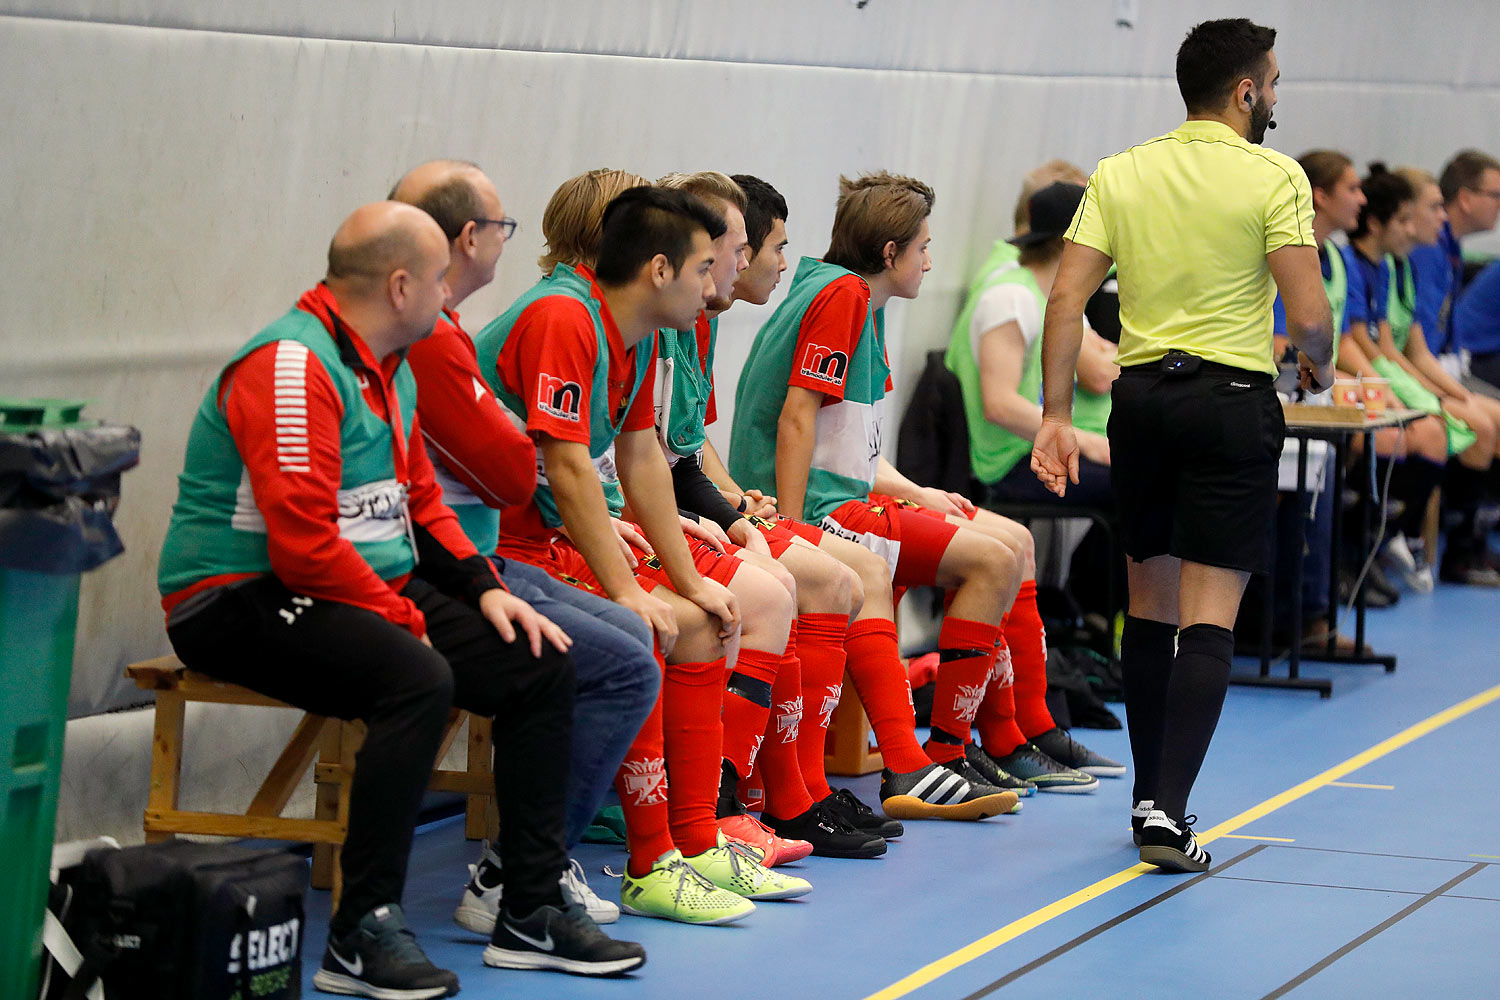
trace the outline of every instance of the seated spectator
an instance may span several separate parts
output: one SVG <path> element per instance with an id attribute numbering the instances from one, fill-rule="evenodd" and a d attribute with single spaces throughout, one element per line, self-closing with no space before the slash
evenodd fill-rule
<path id="1" fill-rule="evenodd" d="M 495 718 L 496 798 L 503 827 L 505 902 L 484 961 L 597 973 L 625 971 L 645 962 L 640 945 L 613 942 L 576 906 L 565 904 L 558 884 L 567 863 L 563 835 L 574 676 L 567 635 L 507 591 L 440 500 L 415 414 L 415 382 L 404 360 L 405 350 L 430 333 L 447 296 L 448 238 L 428 214 L 408 205 L 383 201 L 357 209 L 340 227 L 329 248 L 327 278 L 239 350 L 205 396 L 194 421 L 158 574 L 170 640 L 184 664 L 318 714 L 365 721 L 368 735 L 357 757 L 342 864 L 344 890 L 314 983 L 321 990 L 370 997 L 440 997 L 458 993 L 458 976 L 431 964 L 408 928 L 400 905 L 416 818 L 452 705 Z"/>
<path id="2" fill-rule="evenodd" d="M 1059 181 L 1035 193 L 1030 199 L 1028 231 L 997 245 L 971 287 L 969 299 L 955 326 L 947 354 L 947 365 L 960 380 L 968 422 L 971 459 L 976 477 L 987 486 L 994 500 L 1016 502 L 1050 502 L 1055 500 L 1030 470 L 1030 447 L 1041 422 L 1041 334 L 1046 301 L 1062 250 L 1063 235 L 1084 192 L 1083 186 Z M 1088 331 L 1079 361 L 1079 383 L 1073 403 L 1081 453 L 1078 484 L 1068 491 L 1064 503 L 1111 509 L 1108 442 L 1104 435 L 1109 409 L 1108 388 L 1118 373 L 1112 345 Z"/>
<path id="3" fill-rule="evenodd" d="M 1396 401 L 1445 421 L 1447 453 L 1455 458 L 1449 465 L 1450 493 L 1462 496 L 1466 508 L 1447 548 L 1445 564 L 1455 578 L 1466 574 L 1454 571 L 1454 562 L 1471 550 L 1479 485 L 1495 454 L 1495 426 L 1488 415 L 1457 382 L 1433 364 L 1448 389 L 1462 394 L 1441 398 L 1422 383 L 1421 374 L 1397 347 L 1388 317 L 1392 291 L 1392 255 L 1403 258 L 1412 249 L 1417 196 L 1409 181 L 1376 163 L 1363 183 L 1367 201 L 1344 252 L 1349 276 L 1349 333 L 1379 374 L 1388 379 Z M 1384 552 L 1388 567 L 1401 574 L 1414 589 L 1428 592 L 1434 586 L 1421 535 L 1428 503 L 1421 489 L 1442 479 L 1442 468 L 1429 472 L 1423 459 L 1411 455 L 1393 471 L 1403 475 L 1403 483 L 1392 482 L 1392 490 L 1406 500 Z M 1413 475 L 1421 479 L 1412 490 Z M 1409 328 L 1402 339 L 1409 345 Z"/>

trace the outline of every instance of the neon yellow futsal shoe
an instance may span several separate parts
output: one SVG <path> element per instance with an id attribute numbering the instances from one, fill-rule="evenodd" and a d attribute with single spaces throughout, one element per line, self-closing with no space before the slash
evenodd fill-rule
<path id="1" fill-rule="evenodd" d="M 742 896 L 716 885 L 687 863 L 678 850 L 662 854 L 648 873 L 640 878 L 632 877 L 627 870 L 623 878 L 621 890 L 621 907 L 625 913 L 695 924 L 712 925 L 725 924 L 741 919 L 755 910 L 754 904 Z"/>
<path id="2" fill-rule="evenodd" d="M 715 847 L 698 855 L 684 858 L 685 862 L 714 884 L 747 899 L 760 900 L 782 900 L 800 897 L 812 891 L 812 886 L 807 880 L 774 871 L 760 863 L 757 851 L 735 842 L 729 842 L 720 831 Z"/>

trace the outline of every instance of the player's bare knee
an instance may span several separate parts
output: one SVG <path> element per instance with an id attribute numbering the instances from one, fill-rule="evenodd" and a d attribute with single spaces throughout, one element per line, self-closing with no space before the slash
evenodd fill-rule
<path id="1" fill-rule="evenodd" d="M 773 574 L 749 565 L 743 565 L 736 573 L 730 587 L 739 600 L 742 624 L 742 641 L 753 648 L 766 649 L 784 648 L 795 611 L 794 597 Z"/>

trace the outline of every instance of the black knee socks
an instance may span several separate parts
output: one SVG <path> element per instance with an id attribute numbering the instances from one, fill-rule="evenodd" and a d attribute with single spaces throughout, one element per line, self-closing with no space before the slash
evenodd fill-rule
<path id="1" fill-rule="evenodd" d="M 1127 615 L 1121 637 L 1121 664 L 1130 741 L 1134 766 L 1134 801 L 1155 798 L 1158 772 L 1161 757 L 1164 715 L 1169 681 L 1171 676 L 1177 625 Z"/>
<path id="2" fill-rule="evenodd" d="M 1200 623 L 1183 628 L 1178 636 L 1178 648 L 1166 694 L 1161 758 L 1156 787 L 1155 807 L 1180 820 L 1185 814 L 1188 797 L 1200 769 L 1219 718 L 1228 685 L 1234 641 L 1231 630 L 1215 625 Z"/>

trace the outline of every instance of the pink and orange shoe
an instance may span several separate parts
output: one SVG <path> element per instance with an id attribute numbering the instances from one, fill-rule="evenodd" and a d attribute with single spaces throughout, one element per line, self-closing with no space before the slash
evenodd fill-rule
<path id="1" fill-rule="evenodd" d="M 812 853 L 813 845 L 807 841 L 783 838 L 774 833 L 752 815 L 746 813 L 717 819 L 717 825 L 727 839 L 738 842 L 760 853 L 763 865 L 767 867 L 777 866 L 804 859 Z"/>

